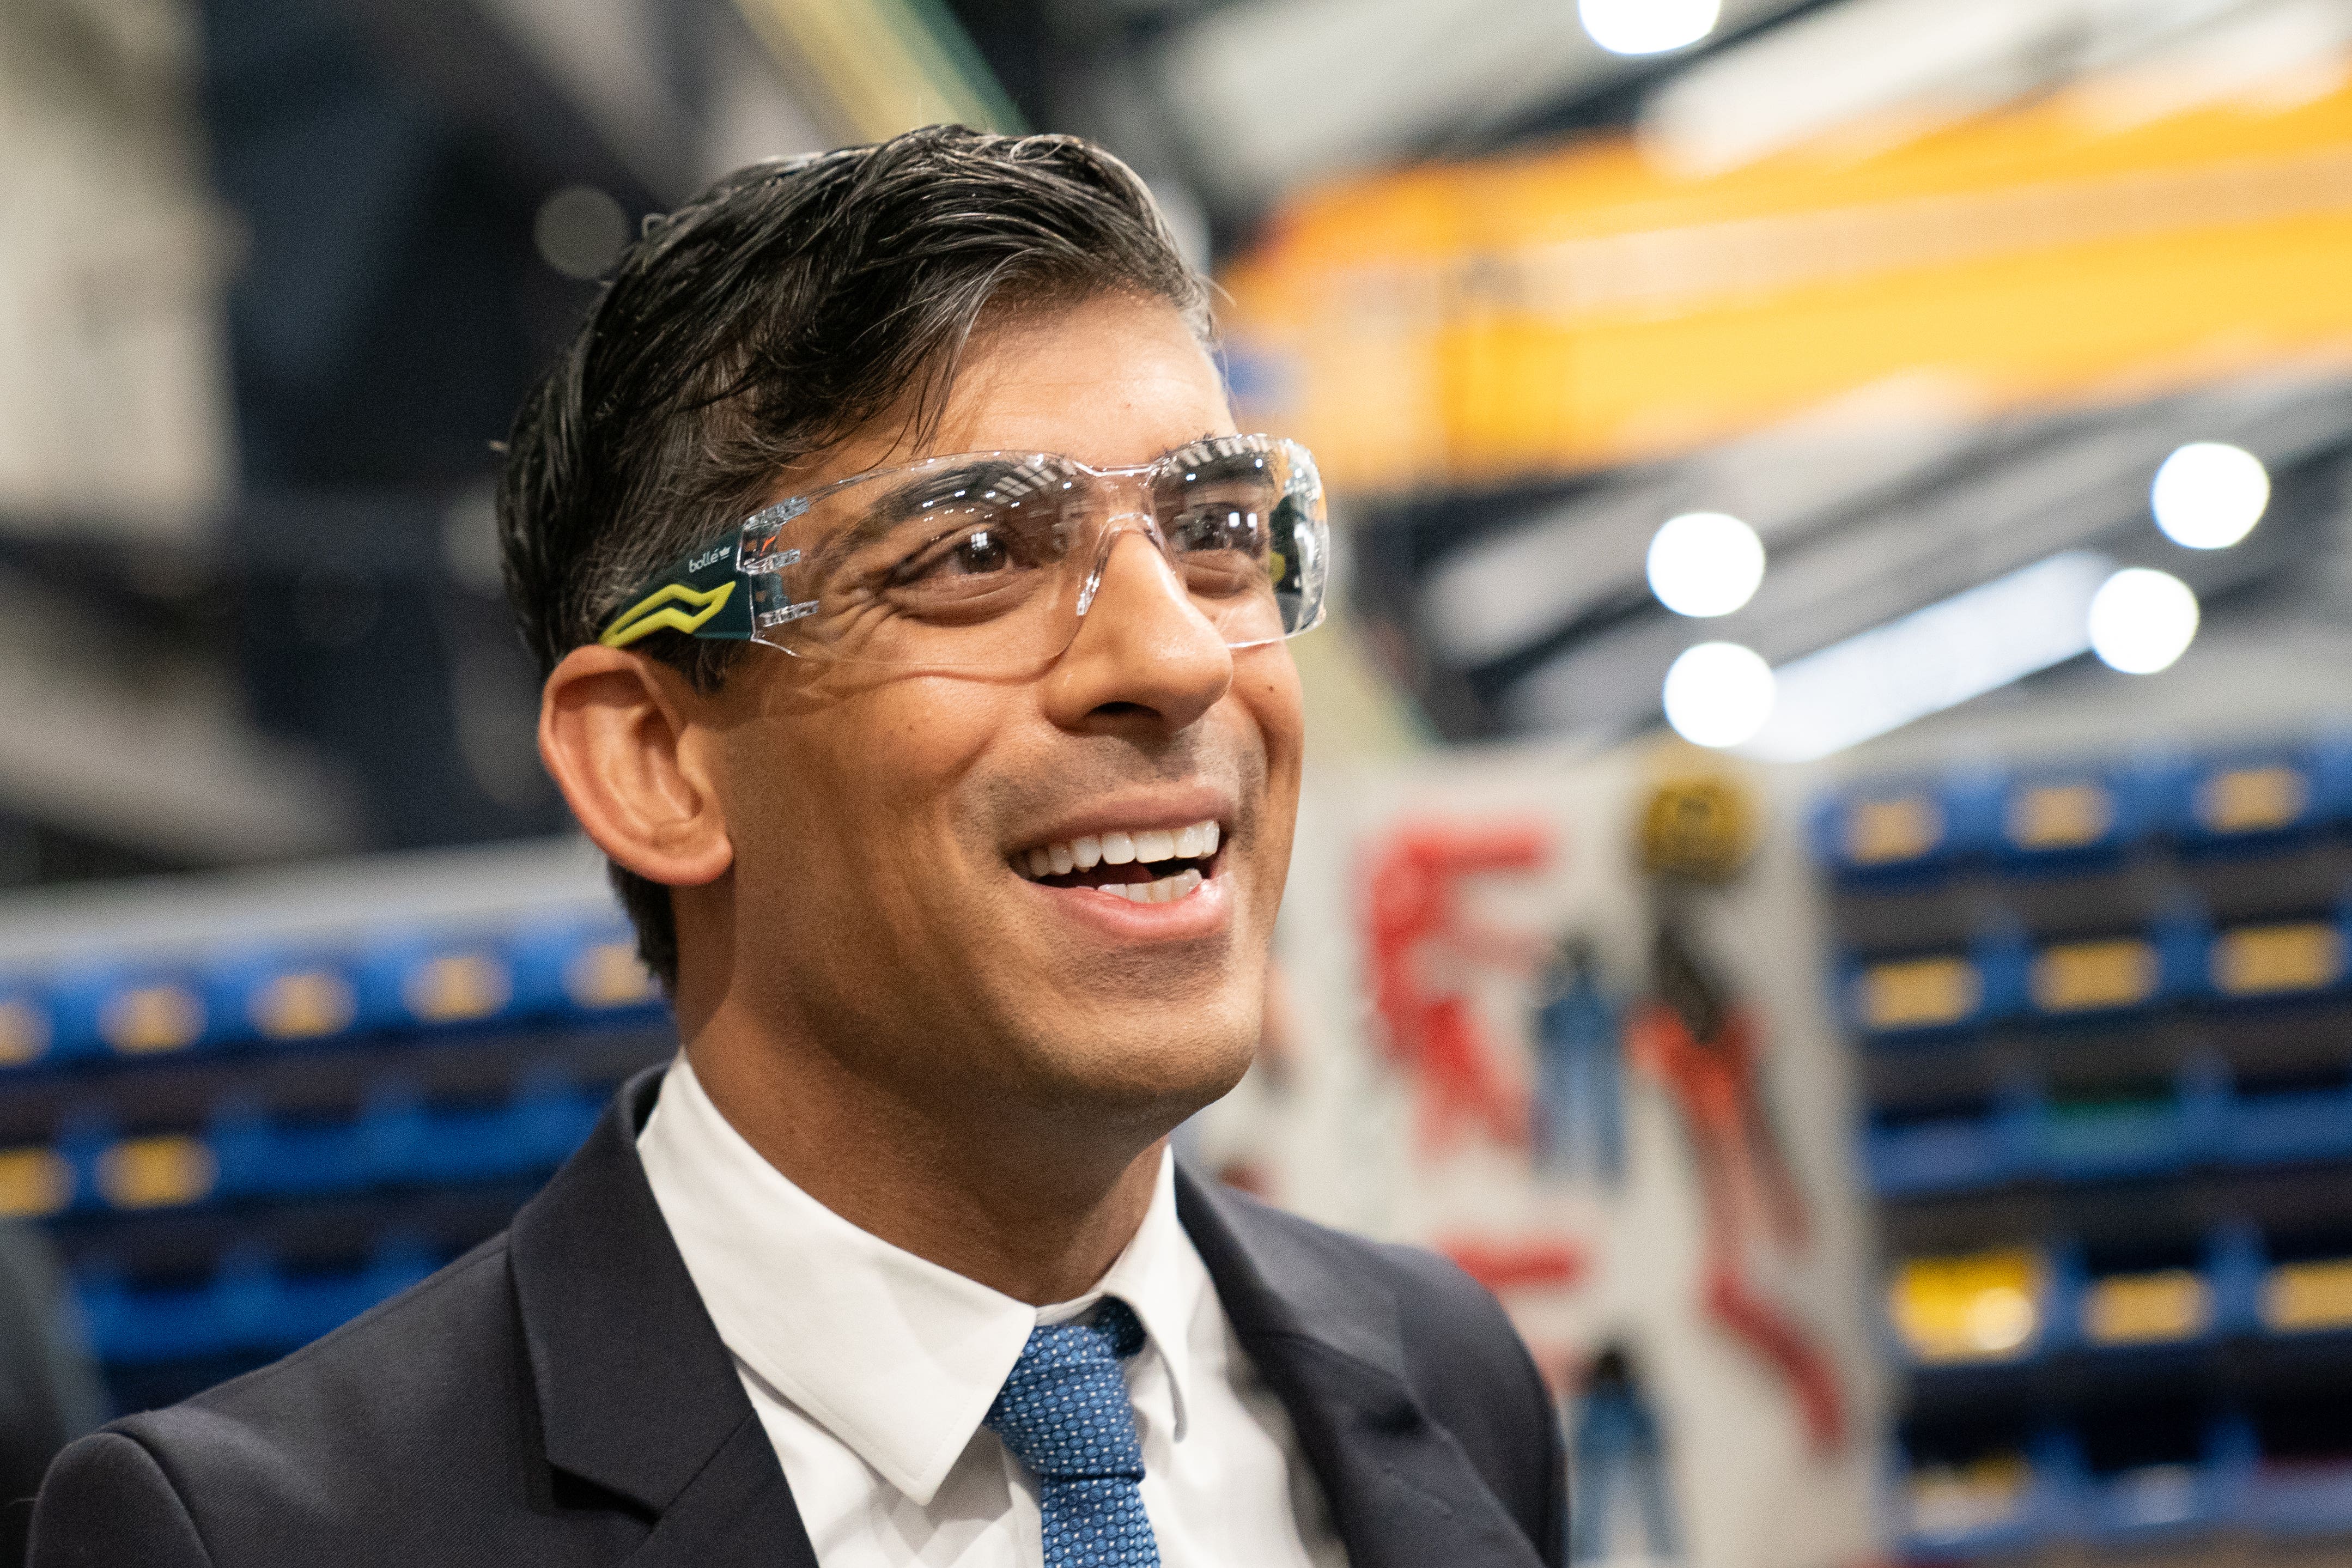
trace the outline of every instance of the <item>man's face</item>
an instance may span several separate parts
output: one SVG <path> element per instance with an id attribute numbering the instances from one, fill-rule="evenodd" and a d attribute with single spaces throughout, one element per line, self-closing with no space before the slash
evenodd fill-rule
<path id="1" fill-rule="evenodd" d="M 1296 669 L 1284 644 L 1229 651 L 1147 540 L 1130 532 L 1114 544 L 1099 594 L 1066 653 L 1034 679 L 856 672 L 751 647 L 716 702 L 719 787 L 734 853 L 732 998 L 789 1047 L 827 1050 L 887 1091 L 920 1100 L 1097 1112 L 1122 1121 L 1171 1122 L 1229 1088 L 1246 1065 L 1258 1036 L 1265 953 L 1289 857 L 1300 768 L 1303 719 Z M 973 340 L 938 426 L 919 449 L 898 442 L 895 420 L 791 476 L 779 493 L 799 493 L 847 475 L 940 454 L 990 450 L 1055 451 L 1097 468 L 1139 465 L 1204 436 L 1234 432 L 1217 372 L 1178 313 L 1165 303 L 1108 296 L 994 325 Z M 1145 880 L 1141 861 L 1080 878 L 1050 874 L 1054 847 L 1178 831 L 1214 823 L 1217 845 L 1197 886 L 1165 902 L 1145 902 L 1078 882 Z"/>

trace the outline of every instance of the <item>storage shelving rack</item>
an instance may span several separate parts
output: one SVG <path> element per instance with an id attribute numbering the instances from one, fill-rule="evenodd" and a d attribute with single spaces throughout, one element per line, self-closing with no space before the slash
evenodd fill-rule
<path id="1" fill-rule="evenodd" d="M 1864 783 L 1822 802 L 1812 823 L 1840 949 L 1834 984 L 1857 1051 L 1865 1113 L 1860 1145 L 1886 1257 L 1885 1336 L 1905 1387 L 1891 1465 L 1902 1550 L 1914 1562 L 2052 1558 L 2269 1561 L 2352 1553 L 2352 743 L 2326 741 L 2204 756 L 2161 755 Z"/>
<path id="2" fill-rule="evenodd" d="M 0 907 L 0 1216 L 40 1223 L 55 1239 L 115 1408 L 163 1404 L 289 1352 L 420 1279 L 493 1233 L 585 1135 L 618 1081 L 674 1049 L 674 1035 L 592 854 L 568 843 L 355 862 L 297 872 L 26 898 Z"/>

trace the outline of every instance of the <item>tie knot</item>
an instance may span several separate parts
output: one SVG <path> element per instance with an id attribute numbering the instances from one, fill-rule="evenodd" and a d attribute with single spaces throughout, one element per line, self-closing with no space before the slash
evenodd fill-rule
<path id="1" fill-rule="evenodd" d="M 1132 1309 L 1114 1298 L 1105 1298 L 1089 1321 L 1035 1326 L 984 1421 L 1032 1473 L 1045 1479 L 1108 1478 L 1140 1479 L 1144 1466 L 1120 1361 L 1140 1350 L 1145 1333 Z"/>

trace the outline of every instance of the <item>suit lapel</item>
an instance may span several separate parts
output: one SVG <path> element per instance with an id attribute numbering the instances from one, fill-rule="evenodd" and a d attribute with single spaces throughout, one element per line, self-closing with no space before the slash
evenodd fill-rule
<path id="1" fill-rule="evenodd" d="M 627 1085 L 582 1150 L 515 1218 L 509 1254 L 549 1463 L 653 1515 L 654 1529 L 631 1560 L 635 1568 L 818 1568 L 786 1479 L 661 1218 L 635 1152 L 635 1137 L 659 1089 L 658 1068 Z M 1195 1180 L 1179 1167 L 1178 1210 L 1245 1351 L 1289 1414 L 1308 1462 L 1323 1488 L 1353 1568 L 1424 1568 L 1433 1563 L 1490 1568 L 1540 1568 L 1539 1560 L 1452 1436 L 1425 1415 L 1412 1396 L 1394 1299 L 1367 1274 L 1351 1244 Z"/>
<path id="2" fill-rule="evenodd" d="M 656 1515 L 655 1529 L 631 1562 L 646 1565 L 693 1563 L 702 1568 L 816 1568 L 814 1556 L 782 1469 L 672 1240 L 635 1153 L 635 1137 L 659 1090 L 660 1068 L 643 1073 L 622 1090 L 581 1151 L 515 1218 L 509 1253 L 550 1465 Z"/>
<path id="3" fill-rule="evenodd" d="M 1540 1568 L 1540 1560 L 1452 1436 L 1424 1415 L 1412 1394 L 1395 1301 L 1339 1238 L 1197 1180 L 1179 1166 L 1179 1215 L 1208 1268 L 1240 1342 L 1289 1414 L 1309 1464 L 1321 1484 L 1352 1568 L 1423 1568 L 1436 1563 L 1486 1568 Z"/>

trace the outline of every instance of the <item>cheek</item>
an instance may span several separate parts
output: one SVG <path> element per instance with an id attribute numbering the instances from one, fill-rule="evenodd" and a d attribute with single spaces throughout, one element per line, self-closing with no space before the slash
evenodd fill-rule
<path id="1" fill-rule="evenodd" d="M 1269 795 L 1284 798 L 1269 800 L 1269 805 L 1294 805 L 1303 755 L 1305 726 L 1302 691 L 1296 667 L 1286 646 L 1277 645 L 1262 652 L 1248 669 L 1237 672 L 1236 690 L 1259 736 L 1267 764 Z"/>
<path id="2" fill-rule="evenodd" d="M 1235 692 L 1263 754 L 1265 772 L 1264 795 L 1259 817 L 1261 883 L 1276 900 L 1287 873 L 1289 846 L 1295 826 L 1304 747 L 1303 694 L 1287 648 L 1278 646 L 1265 650 L 1244 668 L 1236 670 Z"/>
<path id="3" fill-rule="evenodd" d="M 937 869 L 942 836 L 953 837 L 974 817 L 960 797 L 964 782 L 1010 721 L 991 688 L 933 677 L 898 679 L 840 705 L 805 724 L 801 733 L 817 776 L 803 780 L 811 787 L 810 816 L 837 836 L 841 856 L 874 868 L 893 865 Z"/>

